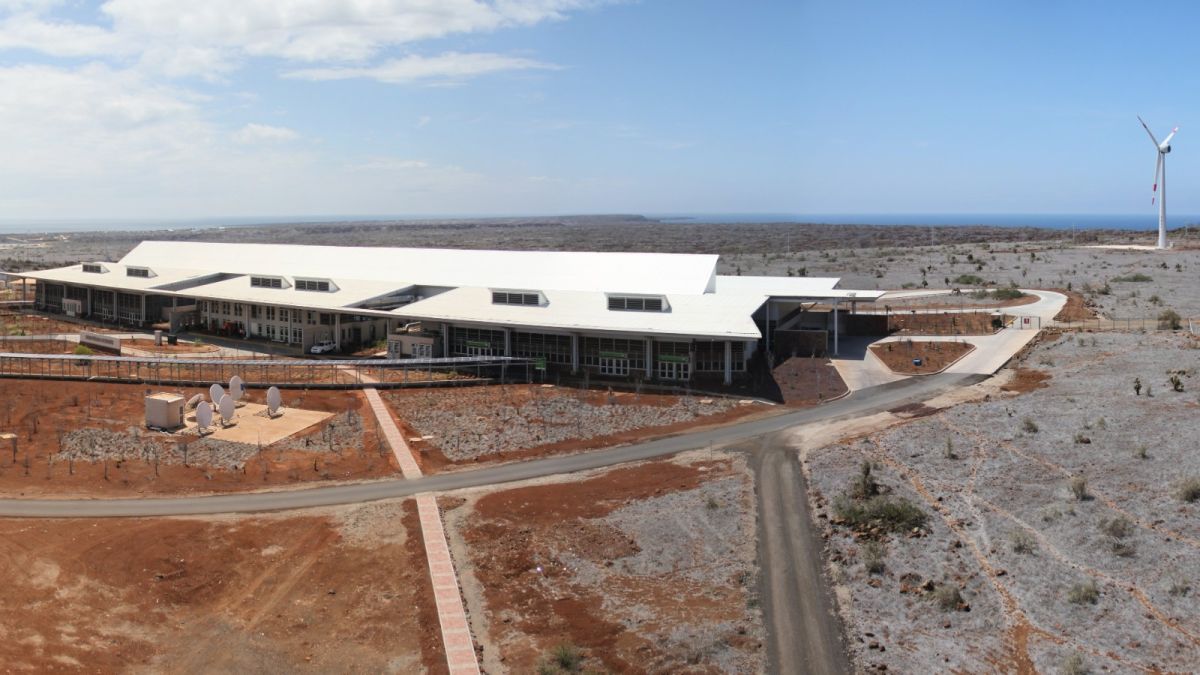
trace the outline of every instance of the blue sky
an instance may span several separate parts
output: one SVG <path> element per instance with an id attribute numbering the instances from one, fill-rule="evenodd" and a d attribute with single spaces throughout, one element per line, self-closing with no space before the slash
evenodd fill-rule
<path id="1" fill-rule="evenodd" d="M 1151 8 L 1136 3 L 1024 2 L 805 3 L 800 13 L 796 53 L 799 106 L 797 147 L 805 159 L 798 163 L 796 198 L 803 212 L 1130 213 L 1149 211 L 1156 152 L 1135 117 L 1141 113 L 1161 140 L 1176 124 L 1181 127 L 1168 162 L 1169 208 L 1178 213 L 1200 213 L 1195 189 L 1200 161 L 1200 129 L 1195 64 L 1200 63 L 1200 46 L 1185 28 L 1200 20 L 1200 5 L 1158 2 Z"/>
<path id="2" fill-rule="evenodd" d="M 1160 135 L 1181 125 L 1169 163 L 1169 205 L 1174 213 L 1200 213 L 1192 138 L 1200 135 L 1193 64 L 1200 63 L 1200 48 L 1182 28 L 1200 20 L 1200 7 L 1171 2 L 1148 12 L 1133 3 L 1055 2 L 723 2 L 700 0 L 250 0 L 0 0 L 0 213 L 0 220 L 117 219 L 355 215 L 631 213 L 1149 213 L 1154 151 L 1134 117 L 1140 112 Z"/>
<path id="3" fill-rule="evenodd" d="M 794 2 L 744 4 L 688 1 L 474 0 L 346 2 L 331 0 L 207 0 L 203 3 L 121 0 L 92 3 L 46 0 L 0 0 L 0 127 L 22 131 L 0 143 L 0 219 L 159 218 L 351 214 L 527 214 L 649 212 L 783 212 L 796 210 L 800 100 L 796 52 L 802 7 Z"/>

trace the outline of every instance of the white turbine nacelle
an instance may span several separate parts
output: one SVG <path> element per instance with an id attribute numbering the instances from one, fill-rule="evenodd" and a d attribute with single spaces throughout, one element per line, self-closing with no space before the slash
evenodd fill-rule
<path id="1" fill-rule="evenodd" d="M 1164 143 L 1163 145 L 1159 146 L 1159 151 L 1164 154 L 1171 153 L 1171 146 Z"/>

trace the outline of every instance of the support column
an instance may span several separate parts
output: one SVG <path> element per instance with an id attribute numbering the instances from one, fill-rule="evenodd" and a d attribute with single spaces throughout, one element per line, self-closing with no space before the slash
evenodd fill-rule
<path id="1" fill-rule="evenodd" d="M 647 337 L 645 339 L 645 377 L 648 381 L 653 378 L 654 372 L 653 347 L 654 343 L 653 338 Z"/>
<path id="2" fill-rule="evenodd" d="M 833 353 L 836 357 L 839 353 L 838 316 L 838 302 L 834 300 L 833 307 L 833 320 L 834 346 Z"/>
<path id="3" fill-rule="evenodd" d="M 732 365 L 731 361 L 732 357 L 732 343 L 728 340 L 724 342 L 724 385 L 732 385 Z"/>
<path id="4" fill-rule="evenodd" d="M 91 287 L 87 287 L 86 292 L 86 306 L 84 312 L 84 316 L 90 316 L 92 312 L 93 293 L 93 289 Z"/>
<path id="5" fill-rule="evenodd" d="M 511 336 L 511 328 L 504 328 L 503 330 L 504 338 L 503 355 L 509 358 L 512 354 L 511 343 L 512 343 Z"/>
<path id="6" fill-rule="evenodd" d="M 571 341 L 571 370 L 572 374 L 578 373 L 580 368 L 579 345 L 579 335 L 574 333 L 570 335 Z"/>
<path id="7" fill-rule="evenodd" d="M 443 347 L 443 356 L 448 357 L 452 356 L 451 347 L 451 334 L 452 328 L 450 323 L 442 323 Z"/>
<path id="8" fill-rule="evenodd" d="M 768 355 L 771 351 L 771 332 L 770 328 L 771 318 L 771 302 L 769 298 L 765 306 L 766 307 L 764 329 L 765 335 L 765 345 Z"/>
<path id="9" fill-rule="evenodd" d="M 140 294 L 140 301 L 141 323 L 144 325 L 147 319 L 146 304 L 146 294 Z"/>
<path id="10" fill-rule="evenodd" d="M 341 350 L 341 342 L 340 344 L 341 337 L 340 314 L 335 312 L 334 336 L 333 340 L 335 344 L 335 351 L 340 352 Z"/>

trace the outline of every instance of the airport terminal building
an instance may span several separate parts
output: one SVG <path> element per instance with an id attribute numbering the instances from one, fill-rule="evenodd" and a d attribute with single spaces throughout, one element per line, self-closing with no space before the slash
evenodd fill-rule
<path id="1" fill-rule="evenodd" d="M 845 314 L 860 302 L 874 302 L 883 292 L 839 289 L 837 278 L 723 276 L 716 274 L 717 255 L 654 253 L 502 251 L 146 241 L 116 262 L 90 262 L 20 275 L 36 281 L 33 301 L 38 310 L 140 328 L 169 323 L 171 331 L 190 329 L 289 345 L 305 352 L 315 343 L 331 340 L 339 351 L 387 342 L 392 357 L 507 356 L 530 358 L 549 369 L 614 378 L 677 382 L 708 376 L 729 383 L 743 373 L 755 354 L 782 344 L 816 344 L 836 353 L 838 336 L 845 331 Z"/>

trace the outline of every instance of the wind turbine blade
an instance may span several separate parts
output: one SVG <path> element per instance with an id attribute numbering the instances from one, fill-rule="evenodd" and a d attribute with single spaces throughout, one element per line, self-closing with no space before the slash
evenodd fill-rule
<path id="1" fill-rule="evenodd" d="M 1138 117 L 1139 121 L 1150 137 L 1155 145 L 1158 146 L 1159 144 L 1150 130 L 1142 118 Z"/>
<path id="2" fill-rule="evenodd" d="M 1168 147 L 1172 139 L 1177 132 L 1179 128 L 1175 127 L 1165 139 L 1161 144 Z"/>

